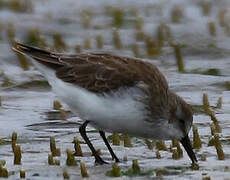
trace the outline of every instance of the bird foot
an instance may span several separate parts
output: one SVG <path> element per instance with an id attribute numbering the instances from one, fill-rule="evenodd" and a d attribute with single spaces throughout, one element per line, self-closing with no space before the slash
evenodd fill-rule
<path id="1" fill-rule="evenodd" d="M 95 158 L 95 164 L 98 165 L 108 164 L 109 163 L 103 160 L 103 159 L 99 157 L 100 158 Z"/>
<path id="2" fill-rule="evenodd" d="M 115 160 L 116 163 L 120 163 L 121 162 L 117 157 Z"/>

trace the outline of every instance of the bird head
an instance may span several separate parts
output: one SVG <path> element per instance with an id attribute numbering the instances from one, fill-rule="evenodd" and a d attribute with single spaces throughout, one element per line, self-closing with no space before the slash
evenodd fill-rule
<path id="1" fill-rule="evenodd" d="M 178 96 L 177 95 L 175 100 L 174 98 L 174 104 L 170 110 L 170 118 L 172 123 L 175 128 L 179 130 L 179 134 L 176 138 L 180 141 L 187 153 L 193 163 L 197 162 L 197 159 L 193 150 L 190 139 L 189 140 L 188 134 L 191 128 L 193 121 L 193 114 L 191 108 L 183 99 Z"/>

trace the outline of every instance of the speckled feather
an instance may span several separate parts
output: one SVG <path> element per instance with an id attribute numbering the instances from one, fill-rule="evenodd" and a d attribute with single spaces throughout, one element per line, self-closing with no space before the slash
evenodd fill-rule
<path id="1" fill-rule="evenodd" d="M 17 51 L 22 52 L 30 56 L 42 64 L 54 70 L 57 78 L 63 81 L 77 86 L 87 90 L 87 91 L 101 96 L 118 91 L 121 89 L 137 88 L 143 92 L 141 96 L 135 96 L 132 98 L 142 103 L 146 110 L 147 114 L 143 119 L 151 125 L 165 123 L 166 118 L 169 124 L 171 124 L 178 119 L 181 113 L 184 117 L 188 116 L 188 117 L 192 116 L 190 107 L 178 96 L 173 92 L 169 90 L 167 82 L 163 74 L 151 63 L 135 58 L 133 58 L 106 53 L 90 53 L 70 55 L 54 53 L 32 47 L 16 42 L 13 48 Z M 184 130 L 189 128 L 182 127 Z"/>
<path id="2" fill-rule="evenodd" d="M 32 58 L 32 61 L 45 76 L 55 92 L 63 101 L 67 103 L 73 112 L 79 113 L 79 115 L 85 122 L 81 127 L 88 123 L 100 131 L 115 132 L 148 138 L 157 139 L 176 139 L 180 140 L 193 163 L 197 161 L 188 136 L 193 120 L 191 109 L 182 98 L 178 96 L 173 92 L 169 90 L 167 82 L 162 73 L 151 63 L 134 58 L 105 53 L 92 53 L 69 55 L 59 54 L 46 51 L 15 42 L 13 50 L 27 55 Z M 85 133 L 83 137 L 87 140 Z M 95 157 L 100 158 L 96 154 Z M 94 151 L 92 147 L 88 144 L 91 148 Z M 85 132 L 81 130 L 81 133 Z"/>
<path id="3" fill-rule="evenodd" d="M 143 61 L 139 59 L 105 53 L 93 53 L 69 55 L 54 53 L 39 49 L 27 46 L 23 44 L 18 43 L 15 46 L 16 49 L 30 55 L 36 60 L 45 65 L 55 70 L 57 77 L 66 82 L 77 85 L 91 92 L 102 94 L 111 91 L 115 91 L 120 88 L 136 86 L 145 92 L 147 96 L 139 99 L 148 104 L 150 112 L 155 112 L 154 116 L 164 116 L 165 106 L 169 104 L 168 97 L 169 91 L 167 82 L 162 73 L 152 64 L 146 61 Z"/>

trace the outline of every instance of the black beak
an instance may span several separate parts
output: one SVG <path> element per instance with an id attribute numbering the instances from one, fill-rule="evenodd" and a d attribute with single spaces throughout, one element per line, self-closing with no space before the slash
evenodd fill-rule
<path id="1" fill-rule="evenodd" d="M 192 163 L 196 163 L 197 161 L 197 159 L 195 153 L 193 151 L 191 143 L 189 138 L 187 134 L 186 136 L 182 138 L 180 142 L 181 142 L 181 143 L 185 149 L 192 162 Z"/>

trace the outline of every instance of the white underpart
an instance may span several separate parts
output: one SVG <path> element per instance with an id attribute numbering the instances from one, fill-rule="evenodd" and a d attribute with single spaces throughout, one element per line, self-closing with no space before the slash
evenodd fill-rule
<path id="1" fill-rule="evenodd" d="M 83 120 L 88 120 L 92 126 L 99 130 L 102 130 L 108 132 L 113 132 L 124 133 L 132 135 L 137 136 L 155 139 L 170 139 L 173 137 L 178 138 L 182 136 L 181 132 L 180 132 L 171 125 L 169 125 L 167 119 L 157 120 L 156 123 L 149 123 L 144 120 L 152 117 L 147 117 L 147 111 L 144 104 L 138 101 L 134 100 L 134 96 L 140 96 L 141 92 L 134 88 L 132 89 L 119 91 L 111 96 L 107 95 L 103 96 L 99 96 L 84 89 L 75 85 L 70 84 L 63 81 L 59 79 L 55 76 L 55 72 L 49 68 L 37 62 L 33 61 L 36 66 L 44 75 L 52 87 L 54 92 L 70 107 L 73 112 L 78 114 Z"/>

